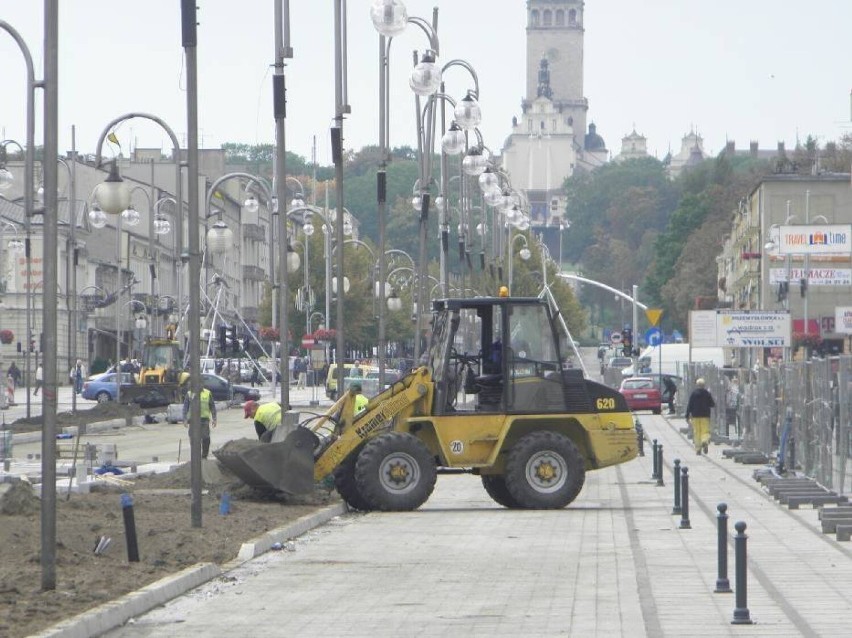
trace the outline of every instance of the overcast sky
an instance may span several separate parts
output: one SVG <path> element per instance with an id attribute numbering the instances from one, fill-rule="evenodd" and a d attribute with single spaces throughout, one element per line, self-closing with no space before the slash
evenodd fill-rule
<path id="1" fill-rule="evenodd" d="M 822 143 L 850 132 L 850 78 L 852 7 L 850 0 L 817 0 L 806 3 L 790 0 L 587 0 L 585 7 L 585 94 L 590 104 L 589 116 L 613 153 L 620 151 L 620 138 L 634 128 L 647 137 L 649 150 L 661 158 L 670 147 L 677 152 L 681 137 L 693 127 L 704 137 L 706 150 L 716 154 L 730 138 L 741 148 L 758 139 L 762 148 L 774 148 L 782 139 L 790 148 L 799 136 L 815 135 Z M 163 118 L 185 144 L 186 119 L 185 70 L 180 38 L 179 0 L 60 0 L 59 151 L 71 148 L 71 125 L 76 125 L 78 151 L 93 153 L 100 133 L 109 121 L 127 112 L 148 112 Z M 198 0 L 199 135 L 203 147 L 219 147 L 223 142 L 270 143 L 275 139 L 271 110 L 271 64 L 274 59 L 273 0 Z M 479 75 L 485 144 L 495 150 L 500 149 L 519 110 L 525 87 L 525 0 L 404 0 L 410 15 L 431 19 L 433 5 L 439 8 L 440 61 L 462 58 L 471 64 Z M 334 114 L 333 0 L 290 0 L 290 24 L 293 58 L 287 61 L 287 149 L 309 158 L 314 136 L 319 164 L 331 164 L 328 130 Z M 348 1 L 348 65 L 350 114 L 343 125 L 346 149 L 378 143 L 378 38 L 369 18 L 369 0 Z M 393 40 L 391 55 L 391 146 L 416 145 L 413 97 L 407 82 L 413 50 L 426 48 L 425 34 L 413 26 Z M 0 33 L 0 135 L 25 141 L 25 66 L 15 41 L 5 32 Z M 20 32 L 33 54 L 37 80 L 43 76 L 43 3 L 39 0 L 0 0 L 0 18 Z M 117 134 L 126 153 L 128 145 L 171 147 L 155 125 L 137 118 L 124 124 Z M 469 73 L 456 66 L 446 74 L 447 93 L 461 98 L 471 83 Z M 42 142 L 41 92 L 37 92 L 36 141 Z"/>

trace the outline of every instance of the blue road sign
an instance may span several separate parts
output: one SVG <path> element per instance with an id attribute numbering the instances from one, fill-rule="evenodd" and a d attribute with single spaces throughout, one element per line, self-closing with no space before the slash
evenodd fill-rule
<path id="1" fill-rule="evenodd" d="M 660 329 L 656 327 L 652 327 L 647 330 L 644 335 L 645 341 L 647 345 L 652 346 L 656 346 L 660 344 L 662 340 L 662 335 Z"/>

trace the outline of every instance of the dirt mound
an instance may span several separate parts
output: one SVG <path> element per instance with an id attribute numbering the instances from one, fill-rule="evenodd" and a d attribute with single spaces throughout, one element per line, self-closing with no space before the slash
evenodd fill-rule
<path id="1" fill-rule="evenodd" d="M 0 484 L 0 514 L 7 515 L 30 515 L 40 511 L 40 501 L 34 492 L 30 483 L 25 481 L 18 480 L 11 483 L 6 483 Z"/>
<path id="2" fill-rule="evenodd" d="M 113 402 L 99 403 L 88 409 L 79 409 L 74 413 L 69 411 L 57 413 L 57 428 L 76 426 L 121 418 L 133 417 L 155 412 L 162 412 L 164 409 L 143 409 L 135 404 L 118 404 Z M 28 417 L 23 417 L 16 420 L 10 425 L 6 425 L 16 433 L 42 430 L 43 422 L 41 414 Z"/>
<path id="3" fill-rule="evenodd" d="M 178 466 L 170 472 L 141 476 L 134 480 L 134 489 L 191 489 L 191 464 L 187 462 Z M 202 483 L 204 487 L 216 491 L 226 490 L 230 487 L 238 487 L 243 484 L 236 477 L 217 461 L 206 459 L 202 461 Z"/>

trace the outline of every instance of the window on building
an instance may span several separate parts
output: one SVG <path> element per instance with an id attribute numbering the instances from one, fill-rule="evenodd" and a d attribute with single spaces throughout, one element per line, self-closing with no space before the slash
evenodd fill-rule
<path id="1" fill-rule="evenodd" d="M 544 10 L 543 13 L 543 25 L 547 27 L 552 25 L 552 11 L 548 10 Z"/>
<path id="2" fill-rule="evenodd" d="M 565 22 L 564 21 L 564 10 L 560 9 L 556 11 L 555 16 L 555 20 L 556 26 L 564 26 Z"/>
<path id="3" fill-rule="evenodd" d="M 576 24 L 577 13 L 575 9 L 570 9 L 569 12 L 568 16 L 569 24 L 573 25 Z"/>
<path id="4" fill-rule="evenodd" d="M 532 10 L 530 16 L 530 25 L 534 27 L 538 26 L 539 24 L 539 14 L 538 10 Z"/>

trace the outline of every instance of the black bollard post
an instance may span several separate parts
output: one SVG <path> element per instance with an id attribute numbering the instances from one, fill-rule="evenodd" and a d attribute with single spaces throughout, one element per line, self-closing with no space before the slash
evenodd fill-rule
<path id="1" fill-rule="evenodd" d="M 663 451 L 663 445 L 659 443 L 657 450 L 658 461 L 657 465 L 658 469 L 657 480 L 657 486 L 664 486 L 663 473 L 664 462 Z"/>
<path id="2" fill-rule="evenodd" d="M 653 439 L 651 447 L 651 459 L 652 463 L 651 478 L 657 478 L 658 468 L 657 464 L 658 460 L 657 455 L 657 439 Z"/>
<path id="3" fill-rule="evenodd" d="M 688 477 L 688 468 L 684 466 L 681 470 L 681 519 L 679 529 L 691 529 L 691 526 L 689 518 L 689 490 L 688 486 L 689 482 Z"/>
<path id="4" fill-rule="evenodd" d="M 672 511 L 672 515 L 681 514 L 681 476 L 680 459 L 675 459 L 673 463 L 674 464 L 673 471 L 674 493 L 674 502 Z"/>
<path id="5" fill-rule="evenodd" d="M 726 514 L 727 506 L 725 503 L 721 503 L 716 506 L 718 511 L 717 518 L 717 530 L 718 570 L 716 584 L 715 593 L 731 593 L 730 583 L 728 578 L 727 555 L 727 527 L 728 515 Z"/>
<path id="6" fill-rule="evenodd" d="M 125 530 L 128 560 L 130 562 L 139 562 L 138 546 L 132 497 L 128 493 L 121 494 L 121 503 L 123 511 L 123 517 Z"/>
<path id="7" fill-rule="evenodd" d="M 735 559 L 736 563 L 735 568 L 736 572 L 735 576 L 736 586 L 735 607 L 731 624 L 753 624 L 750 618 L 750 613 L 747 604 L 747 551 L 746 546 L 747 536 L 745 535 L 746 523 L 742 521 L 738 521 L 734 526 L 737 532 L 735 539 Z"/>
<path id="8" fill-rule="evenodd" d="M 635 428 L 637 433 L 638 453 L 639 456 L 645 456 L 644 449 L 644 430 L 640 422 L 636 418 L 635 423 Z"/>

